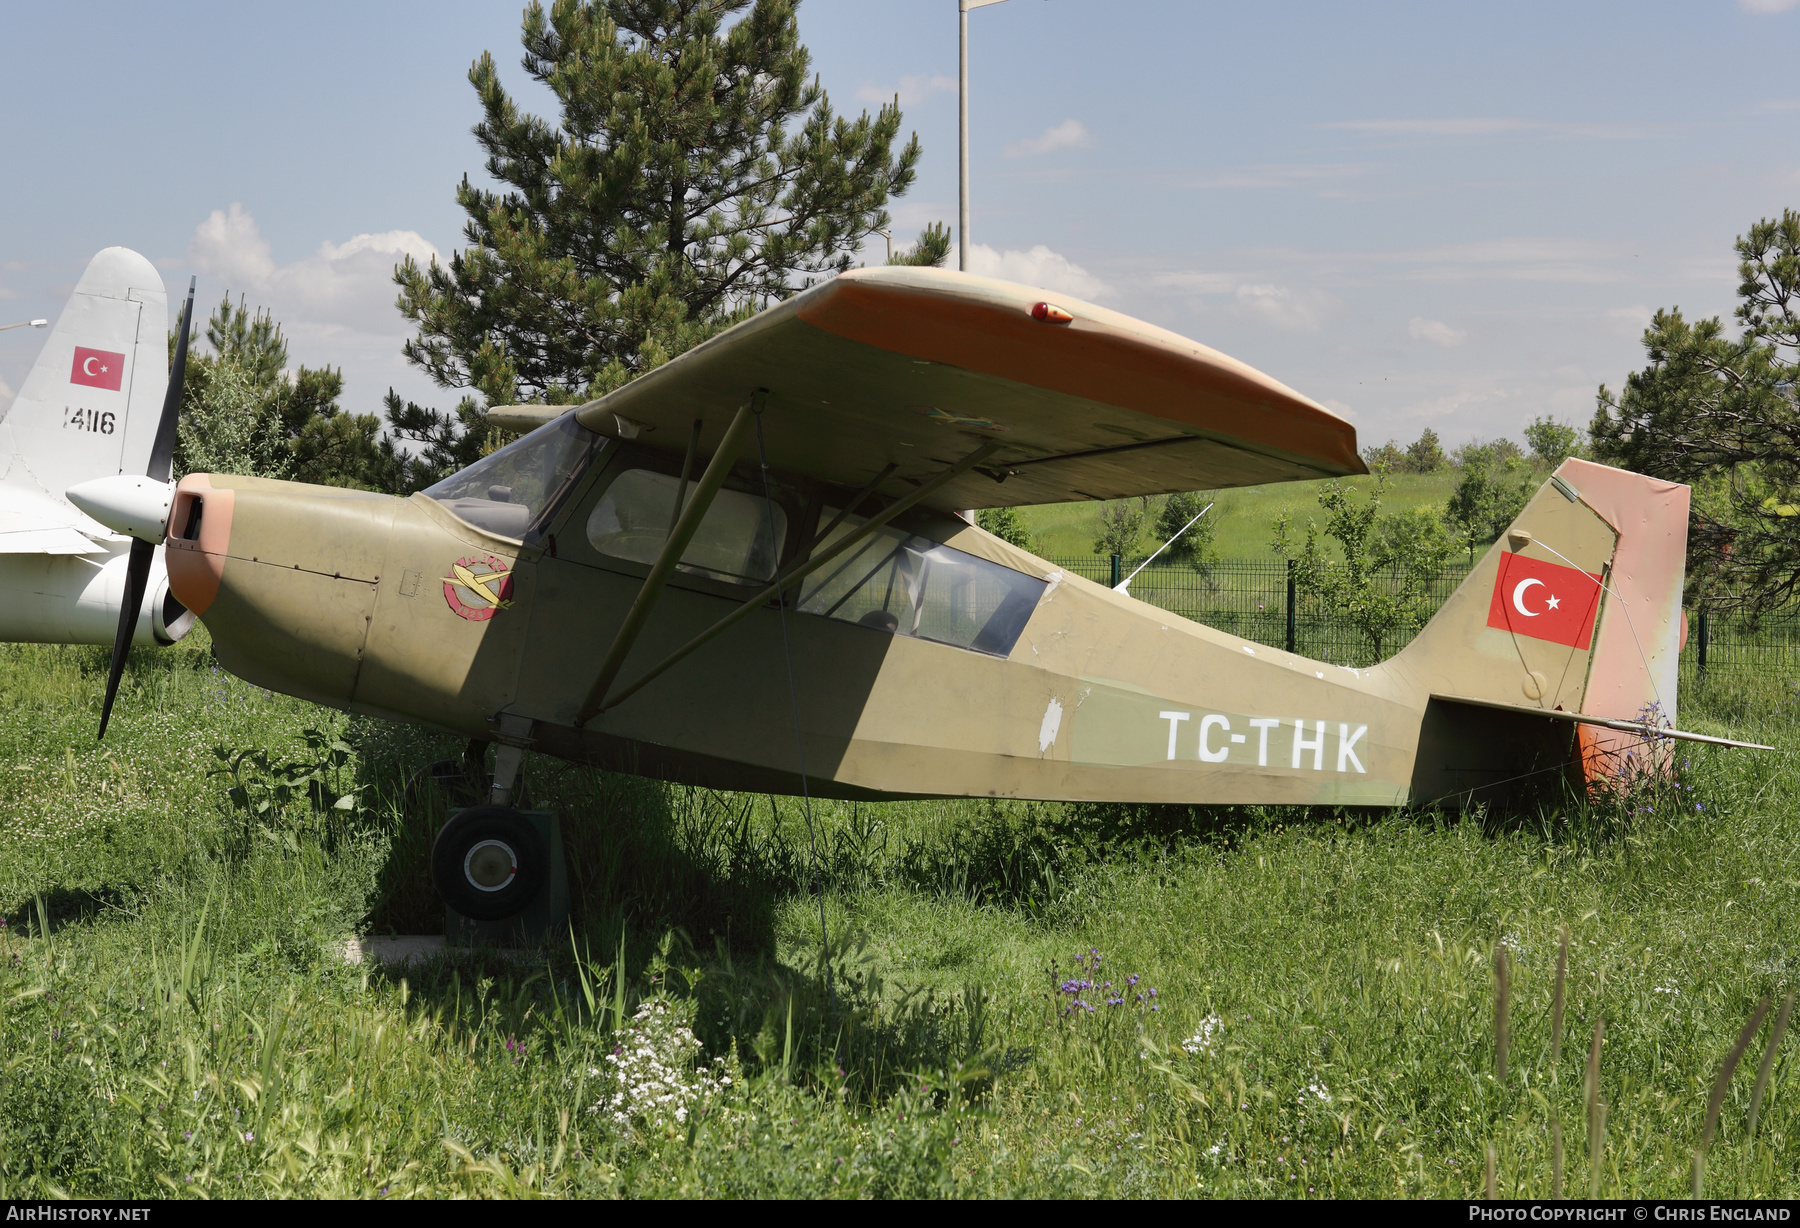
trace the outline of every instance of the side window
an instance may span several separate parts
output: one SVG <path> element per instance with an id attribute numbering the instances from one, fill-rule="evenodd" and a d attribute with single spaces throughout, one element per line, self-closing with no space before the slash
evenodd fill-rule
<path id="1" fill-rule="evenodd" d="M 1040 599 L 1047 582 L 886 525 L 804 582 L 798 608 L 803 612 L 1000 656 L 1008 656 Z M 819 548 L 824 549 L 863 522 L 849 516 Z M 826 508 L 824 515 L 828 520 L 836 511 Z"/>
<path id="2" fill-rule="evenodd" d="M 779 505 L 770 505 L 760 497 L 723 488 L 716 495 L 679 564 L 680 571 L 738 584 L 766 583 L 774 578 L 780 548 L 787 535 L 787 516 Z M 646 564 L 655 562 L 676 517 L 677 477 L 646 469 L 625 470 L 611 483 L 586 520 L 586 541 L 601 555 Z"/>

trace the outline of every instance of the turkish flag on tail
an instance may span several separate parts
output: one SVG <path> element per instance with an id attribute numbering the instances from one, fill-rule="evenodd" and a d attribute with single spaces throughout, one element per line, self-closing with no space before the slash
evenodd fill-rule
<path id="1" fill-rule="evenodd" d="M 115 391 L 121 389 L 125 360 L 125 354 L 75 346 L 71 377 L 71 383 Z"/>
<path id="2" fill-rule="evenodd" d="M 1600 577 L 1577 569 L 1529 558 L 1503 551 L 1487 622 L 1487 626 L 1584 650 L 1589 649 L 1601 592 Z"/>

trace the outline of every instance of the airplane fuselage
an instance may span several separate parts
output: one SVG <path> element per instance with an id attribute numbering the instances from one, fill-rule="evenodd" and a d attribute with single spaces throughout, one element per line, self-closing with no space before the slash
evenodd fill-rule
<path id="1" fill-rule="evenodd" d="M 651 568 L 576 545 L 605 512 L 608 488 L 652 462 L 615 440 L 530 543 L 482 531 L 423 493 L 407 498 L 206 474 L 186 479 L 171 517 L 170 570 L 176 596 L 203 613 L 224 666 L 250 682 L 333 706 L 481 738 L 501 734 L 504 716 L 533 748 L 573 760 L 721 788 L 798 792 L 802 769 L 815 793 L 852 797 L 946 795 L 1113 801 L 1383 805 L 1457 797 L 1569 762 L 1568 726 L 1443 704 L 1432 696 L 1464 694 L 1575 712 L 1590 681 L 1590 648 L 1525 638 L 1494 626 L 1489 601 L 1510 552 L 1498 543 L 1438 617 L 1444 632 L 1369 670 L 1327 665 L 1219 632 L 1068 574 L 953 517 L 921 513 L 905 529 L 928 555 L 934 542 L 963 557 L 1028 579 L 1029 611 L 1003 652 L 921 634 L 922 606 L 853 621 L 825 613 L 826 588 L 763 608 L 587 722 L 577 719 L 600 664 Z M 697 567 L 675 575 L 619 677 L 624 684 L 743 603 L 747 589 Z M 1612 560 L 1618 535 L 1596 510 L 1544 488 L 1522 518 L 1556 554 L 1600 575 Z M 815 516 L 788 535 L 804 543 L 819 525 Z M 194 502 L 205 508 L 187 540 Z"/>

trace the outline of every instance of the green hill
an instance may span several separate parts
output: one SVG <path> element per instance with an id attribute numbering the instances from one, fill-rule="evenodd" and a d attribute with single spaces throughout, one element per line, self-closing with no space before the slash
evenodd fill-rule
<path id="1" fill-rule="evenodd" d="M 1216 546 L 1219 557 L 1231 559 L 1275 558 L 1271 545 L 1273 520 L 1282 510 L 1289 510 L 1298 524 L 1318 512 L 1317 495 L 1322 482 L 1289 482 L 1221 491 L 1211 516 L 1219 518 Z M 1035 553 L 1051 559 L 1091 555 L 1104 502 L 1080 502 L 1021 508 L 1020 513 L 1033 533 Z M 1401 511 L 1427 505 L 1441 510 L 1460 480 L 1460 470 L 1448 468 L 1433 473 L 1393 475 L 1384 502 L 1384 510 Z M 1162 543 L 1145 531 L 1140 550 L 1146 554 Z M 1375 479 L 1362 476 L 1346 480 L 1353 487 L 1365 491 Z M 1151 526 L 1165 496 L 1149 499 Z"/>

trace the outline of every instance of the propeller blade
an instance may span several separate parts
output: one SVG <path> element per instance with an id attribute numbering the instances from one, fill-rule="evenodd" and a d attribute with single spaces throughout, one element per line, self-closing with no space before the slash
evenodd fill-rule
<path id="1" fill-rule="evenodd" d="M 145 475 L 156 481 L 168 481 L 171 472 L 173 453 L 176 445 L 179 412 L 185 379 L 185 372 L 195 293 L 195 279 L 190 277 L 190 286 L 184 308 L 163 409 Z"/>
<path id="2" fill-rule="evenodd" d="M 134 538 L 131 544 L 119 624 L 115 637 L 98 736 L 104 738 L 142 605 L 156 548 L 153 543 Z M 185 377 L 186 359 L 194 305 L 195 281 L 192 277 L 183 312 L 164 405 L 145 475 L 157 481 L 167 481 L 170 476 Z"/>
<path id="3" fill-rule="evenodd" d="M 120 623 L 115 637 L 98 736 L 103 739 L 114 703 L 146 590 L 149 570 L 157 546 L 140 539 L 132 539 Z"/>

